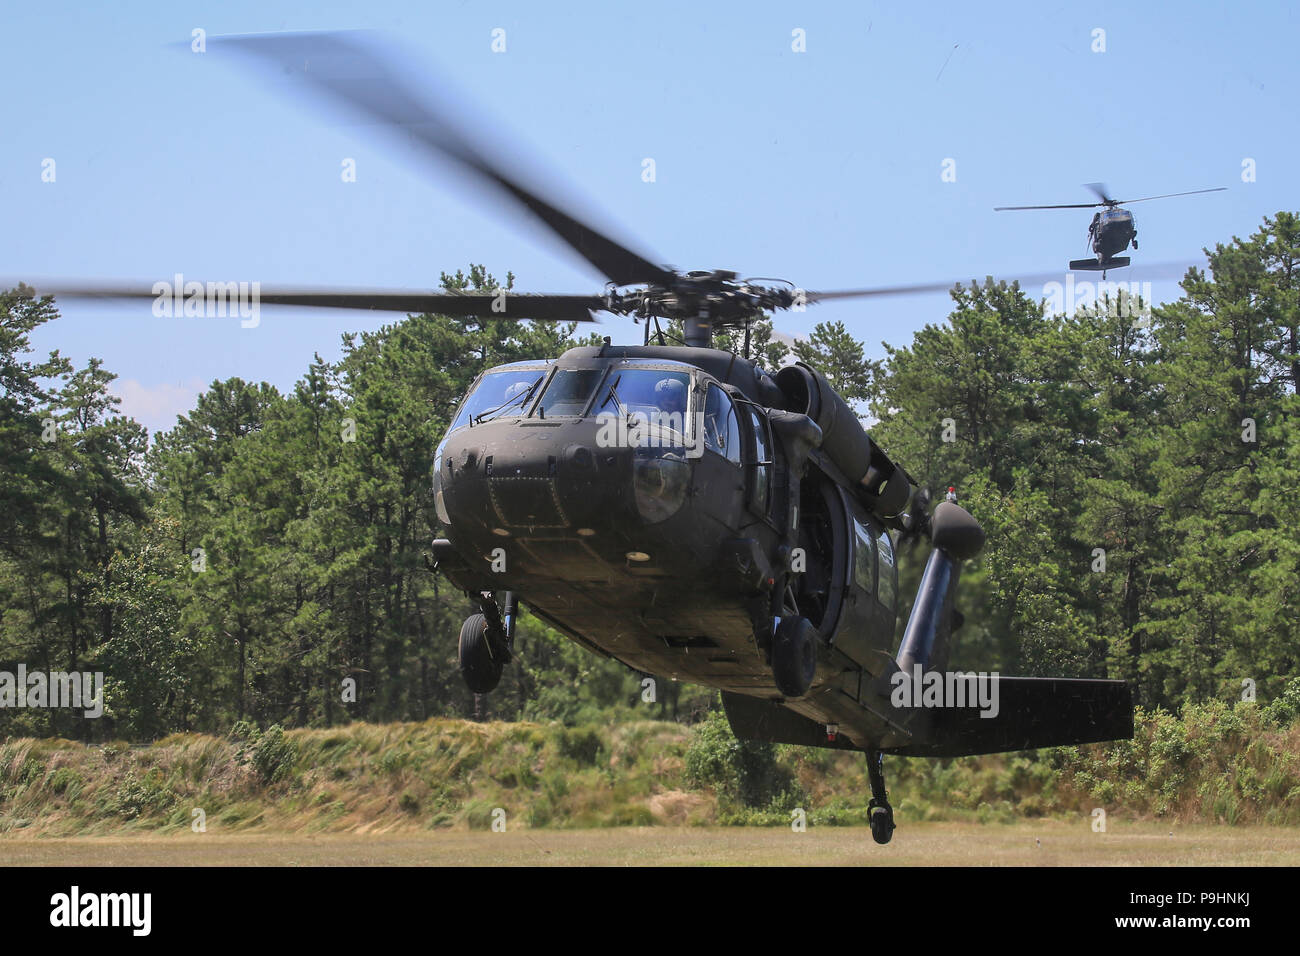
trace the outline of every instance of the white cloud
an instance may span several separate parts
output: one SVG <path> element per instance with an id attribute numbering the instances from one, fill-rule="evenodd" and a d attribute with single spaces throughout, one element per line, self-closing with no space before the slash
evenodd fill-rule
<path id="1" fill-rule="evenodd" d="M 177 416 L 185 413 L 192 409 L 198 395 L 205 387 L 203 382 L 195 377 L 183 382 L 145 385 L 134 379 L 119 379 L 112 383 L 109 391 L 123 400 L 117 410 L 122 414 L 131 417 L 147 427 L 151 433 L 168 430 L 175 426 Z"/>

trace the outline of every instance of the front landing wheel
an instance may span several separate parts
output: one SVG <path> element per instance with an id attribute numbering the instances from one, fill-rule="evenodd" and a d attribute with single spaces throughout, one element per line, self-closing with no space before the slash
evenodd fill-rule
<path id="1" fill-rule="evenodd" d="M 460 631 L 458 652 L 460 669 L 468 689 L 475 694 L 487 694 L 499 684 L 505 660 L 502 655 L 494 653 L 485 616 L 480 613 L 468 616 Z"/>

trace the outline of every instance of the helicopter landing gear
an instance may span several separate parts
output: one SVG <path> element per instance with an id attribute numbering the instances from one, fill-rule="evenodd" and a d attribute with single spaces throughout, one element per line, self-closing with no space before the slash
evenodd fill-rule
<path id="1" fill-rule="evenodd" d="M 869 778 L 872 794 L 869 804 L 869 814 L 872 837 L 877 844 L 883 845 L 890 842 L 895 826 L 892 807 L 888 801 L 883 772 L 883 755 L 878 751 L 868 751 L 867 755 Z"/>
<path id="2" fill-rule="evenodd" d="M 501 643 L 489 634 L 489 626 L 483 614 L 474 614 L 467 618 L 461 628 L 458 648 L 459 666 L 467 687 L 475 694 L 487 693 L 495 688 L 499 682 L 504 665 L 504 657 L 494 654 L 492 645 Z"/>
<path id="3" fill-rule="evenodd" d="M 771 648 L 771 663 L 776 684 L 782 695 L 793 698 L 802 697 L 807 691 L 815 677 L 818 635 L 816 629 L 807 618 L 800 616 L 780 617 L 773 636 Z"/>
<path id="4" fill-rule="evenodd" d="M 487 694 L 498 685 L 505 665 L 512 657 L 514 622 L 517 615 L 517 600 L 513 592 L 506 593 L 506 610 L 504 622 L 492 594 L 485 592 L 474 596 L 484 611 L 469 616 L 462 625 L 458 646 L 458 656 L 461 673 L 469 690 L 476 694 Z"/>

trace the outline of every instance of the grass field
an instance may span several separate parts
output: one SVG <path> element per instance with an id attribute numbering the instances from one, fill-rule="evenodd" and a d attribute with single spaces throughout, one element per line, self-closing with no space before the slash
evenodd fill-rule
<path id="1" fill-rule="evenodd" d="M 1208 865 L 1213 866 L 1300 865 L 1300 830 L 1283 827 L 1170 826 L 1153 824 L 1113 825 L 1107 834 L 1092 833 L 1087 823 L 1042 822 L 1013 824 L 902 823 L 890 845 L 876 846 L 865 828 L 811 828 L 802 834 L 779 828 L 634 827 L 593 830 L 490 832 L 449 831 L 357 834 L 220 833 L 53 838 L 9 835 L 0 838 L 0 866 L 231 866 L 528 865 L 557 866 L 763 865 L 1144 866 Z"/>

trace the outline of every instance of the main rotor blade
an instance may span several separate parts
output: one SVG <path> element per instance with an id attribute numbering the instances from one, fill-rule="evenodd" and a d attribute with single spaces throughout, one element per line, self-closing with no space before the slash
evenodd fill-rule
<path id="1" fill-rule="evenodd" d="M 847 290 L 821 291 L 808 291 L 804 293 L 804 301 L 809 304 L 825 301 L 854 298 L 878 297 L 948 291 L 958 283 L 952 281 Z"/>
<path id="2" fill-rule="evenodd" d="M 968 287 L 980 284 L 973 279 L 856 289 L 804 293 L 804 301 L 808 304 L 846 299 L 918 294 L 948 291 L 960 284 Z M 1158 263 L 1141 263 L 1124 268 L 1126 276 L 1131 276 L 1137 280 L 1156 281 L 1183 278 L 1188 268 L 1199 263 L 1174 261 Z M 1002 277 L 990 276 L 994 281 L 1017 282 L 1022 288 L 1054 282 L 1064 283 L 1069 270 Z"/>
<path id="3" fill-rule="evenodd" d="M 1018 206 L 994 207 L 994 211 L 1034 210 L 1047 209 L 1084 209 L 1107 205 L 1106 203 L 1085 203 L 1081 204 L 1032 205 Z"/>
<path id="4" fill-rule="evenodd" d="M 363 119 L 383 123 L 387 133 L 404 140 L 407 134 L 432 153 L 451 159 L 464 170 L 508 193 L 610 280 L 619 285 L 668 282 L 673 274 L 569 214 L 524 185 L 472 144 L 465 130 L 452 119 L 452 110 L 434 105 L 390 69 L 384 61 L 395 58 L 361 33 L 320 32 L 239 36 L 212 39 L 219 50 L 222 45 L 254 56 L 284 72 L 301 76 L 324 98 L 344 106 Z"/>
<path id="5" fill-rule="evenodd" d="M 1112 200 L 1108 194 L 1107 188 L 1104 183 L 1089 183 L 1083 185 L 1101 199 L 1103 204 L 1111 204 Z"/>
<path id="6" fill-rule="evenodd" d="M 269 305 L 383 311 L 417 314 L 426 313 L 471 317 L 552 321 L 597 321 L 591 313 L 604 309 L 606 300 L 600 295 L 485 293 L 436 293 L 338 288 L 302 290 L 258 290 L 252 299 L 259 306 Z M 30 283 L 39 295 L 51 294 L 59 298 L 158 301 L 164 299 L 183 303 L 187 297 L 178 291 L 173 300 L 171 286 L 164 293 L 154 292 L 154 285 L 143 283 L 84 282 L 65 280 L 49 280 Z M 239 304 L 238 294 L 232 293 L 221 299 L 228 304 L 229 314 L 234 315 Z M 198 302 L 203 305 L 213 296 L 198 296 Z M 0 284 L 5 288 L 17 286 L 16 282 Z"/>
<path id="7" fill-rule="evenodd" d="M 1119 205 L 1129 204 L 1144 201 L 1163 198 L 1167 198 L 1220 191 L 1226 191 L 1227 187 L 1216 187 L 1212 188 L 1196 190 L 1148 197 L 1144 197 L 1139 199 L 1118 201 Z"/>

